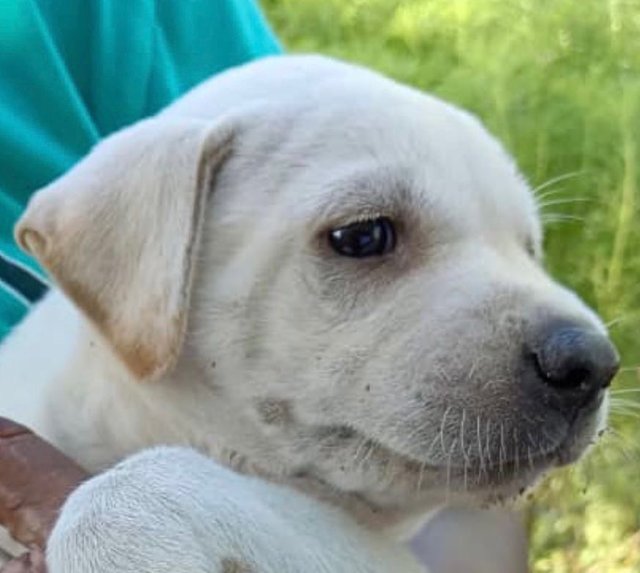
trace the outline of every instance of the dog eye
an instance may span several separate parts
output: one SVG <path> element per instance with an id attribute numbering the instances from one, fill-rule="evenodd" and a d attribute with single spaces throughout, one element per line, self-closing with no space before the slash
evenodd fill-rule
<path id="1" fill-rule="evenodd" d="M 329 233 L 329 243 L 335 252 L 343 256 L 358 258 L 383 255 L 392 251 L 396 243 L 396 233 L 392 221 L 386 217 L 380 217 L 374 219 L 356 222 L 345 226 L 333 229 Z"/>

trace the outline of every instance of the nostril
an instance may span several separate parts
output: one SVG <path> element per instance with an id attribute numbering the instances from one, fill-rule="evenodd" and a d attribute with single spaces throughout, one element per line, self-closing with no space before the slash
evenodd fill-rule
<path id="1" fill-rule="evenodd" d="M 539 358 L 536 354 L 535 357 L 539 377 L 549 384 L 559 389 L 575 389 L 588 382 L 591 376 L 589 369 L 585 367 L 576 367 L 568 369 L 558 370 L 551 370 L 545 369 L 540 366 Z"/>
<path id="2" fill-rule="evenodd" d="M 549 352 L 538 354 L 534 353 L 533 357 L 538 375 L 543 380 L 549 384 L 560 389 L 570 389 L 577 388 L 588 380 L 591 376 L 591 373 L 587 366 L 573 365 L 566 365 L 564 366 L 552 365 L 553 360 L 549 360 Z"/>
<path id="3" fill-rule="evenodd" d="M 584 367 L 577 367 L 567 371 L 555 380 L 556 385 L 566 388 L 577 388 L 587 383 L 592 375 L 591 371 Z"/>
<path id="4" fill-rule="evenodd" d="M 561 381 L 562 385 L 571 388 L 575 388 L 586 382 L 591 375 L 591 372 L 586 368 L 578 367 L 568 371 L 562 378 Z"/>
<path id="5" fill-rule="evenodd" d="M 537 371 L 540 378 L 558 390 L 579 390 L 583 392 L 591 392 L 608 387 L 617 371 L 619 359 L 616 350 L 606 337 L 591 329 L 575 327 L 563 327 L 552 330 L 543 340 L 534 356 Z"/>

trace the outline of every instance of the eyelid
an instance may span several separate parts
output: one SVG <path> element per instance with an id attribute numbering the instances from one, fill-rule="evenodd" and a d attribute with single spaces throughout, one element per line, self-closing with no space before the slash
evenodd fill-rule
<path id="1" fill-rule="evenodd" d="M 338 214 L 332 217 L 327 218 L 319 225 L 313 229 L 313 235 L 322 240 L 329 233 L 333 230 L 348 226 L 354 224 L 374 220 L 378 218 L 388 218 L 396 223 L 396 218 L 392 215 L 381 210 L 373 210 L 369 211 L 365 209 L 357 212 Z"/>
<path id="2" fill-rule="evenodd" d="M 337 218 L 326 226 L 329 229 L 334 229 L 360 223 L 374 220 L 380 218 L 388 218 L 393 220 L 393 216 L 380 211 L 372 211 L 368 212 L 361 212 L 355 215 L 347 215 Z"/>

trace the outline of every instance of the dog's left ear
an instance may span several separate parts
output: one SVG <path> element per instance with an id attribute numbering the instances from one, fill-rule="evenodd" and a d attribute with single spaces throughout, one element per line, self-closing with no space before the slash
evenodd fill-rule
<path id="1" fill-rule="evenodd" d="M 169 119 L 161 116 L 137 124 L 105 139 L 71 171 L 37 193 L 16 228 L 16 241 L 39 260 L 63 290 L 97 327 L 132 373 L 139 379 L 157 378 L 171 369 L 180 351 L 185 333 L 191 286 L 203 220 L 205 203 L 217 171 L 231 147 L 232 130 L 229 124 L 213 125 L 195 120 Z"/>

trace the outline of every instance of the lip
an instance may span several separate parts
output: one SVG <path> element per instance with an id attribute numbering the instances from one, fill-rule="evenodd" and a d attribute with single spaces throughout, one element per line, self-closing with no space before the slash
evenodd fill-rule
<path id="1" fill-rule="evenodd" d="M 448 479 L 452 479 L 459 483 L 463 483 L 466 491 L 484 491 L 488 488 L 508 489 L 513 486 L 519 488 L 529 486 L 547 471 L 573 464 L 578 461 L 593 442 L 595 432 L 589 432 L 588 425 L 603 400 L 598 400 L 594 407 L 584 411 L 568 426 L 564 435 L 554 447 L 545 452 L 540 452 L 532 456 L 506 460 L 499 464 L 495 463 L 481 468 L 476 465 L 465 467 L 457 465 L 449 468 L 443 467 L 438 468 L 441 472 L 446 473 Z"/>
<path id="2" fill-rule="evenodd" d="M 605 399 L 606 392 L 601 392 L 587 404 L 577 410 L 576 414 L 569 420 L 565 419 L 564 429 L 556 437 L 555 444 L 547 443 L 545 449 L 528 455 L 523 455 L 515 459 L 504 459 L 501 463 L 485 461 L 482 465 L 475 461 L 462 465 L 458 459 L 449 464 L 429 463 L 425 460 L 386 444 L 382 441 L 369 436 L 368 439 L 402 459 L 418 473 L 430 472 L 435 475 L 440 475 L 440 480 L 447 483 L 447 487 L 460 488 L 469 493 L 476 492 L 485 492 L 489 489 L 502 491 L 527 487 L 532 484 L 547 471 L 572 464 L 579 460 L 592 443 L 597 430 L 596 417 Z M 349 425 L 349 429 L 363 437 L 367 435 Z"/>

